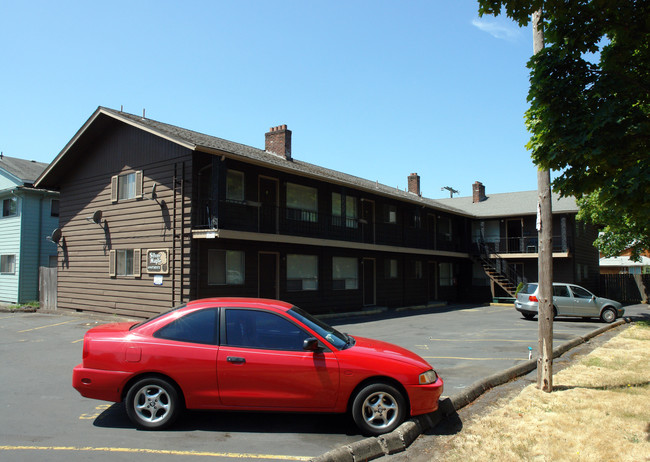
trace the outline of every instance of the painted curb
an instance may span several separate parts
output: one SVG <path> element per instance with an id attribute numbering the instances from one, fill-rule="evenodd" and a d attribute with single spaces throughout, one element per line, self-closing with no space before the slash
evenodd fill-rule
<path id="1" fill-rule="evenodd" d="M 528 360 L 503 371 L 496 373 L 476 382 L 461 392 L 449 397 L 443 397 L 439 402 L 438 410 L 432 413 L 413 417 L 405 422 L 392 432 L 376 437 L 371 437 L 334 449 L 309 460 L 313 462 L 357 462 L 374 459 L 404 451 L 423 433 L 433 428 L 445 418 L 474 401 L 484 393 L 489 390 L 530 372 L 536 368 L 537 360 Z M 628 318 L 622 318 L 612 323 L 597 329 L 585 335 L 572 339 L 553 349 L 553 359 L 557 358 L 568 351 L 609 330 L 624 324 L 633 322 Z"/>

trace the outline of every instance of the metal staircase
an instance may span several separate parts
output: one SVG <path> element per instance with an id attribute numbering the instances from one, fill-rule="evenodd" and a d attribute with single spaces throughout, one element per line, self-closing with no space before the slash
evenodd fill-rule
<path id="1" fill-rule="evenodd" d="M 517 285 L 521 278 L 512 265 L 511 265 L 497 253 L 489 248 L 484 242 L 476 243 L 478 251 L 474 256 L 474 260 L 480 264 L 489 278 L 506 292 L 511 297 L 515 298 Z"/>

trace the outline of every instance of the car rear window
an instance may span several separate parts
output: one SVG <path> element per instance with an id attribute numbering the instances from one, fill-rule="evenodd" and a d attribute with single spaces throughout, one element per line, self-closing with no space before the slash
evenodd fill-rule
<path id="1" fill-rule="evenodd" d="M 537 289 L 538 285 L 537 283 L 525 283 L 520 293 L 531 294 L 535 293 Z"/>

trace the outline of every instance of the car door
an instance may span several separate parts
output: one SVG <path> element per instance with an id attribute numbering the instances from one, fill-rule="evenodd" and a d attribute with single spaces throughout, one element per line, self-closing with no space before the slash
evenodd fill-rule
<path id="1" fill-rule="evenodd" d="M 590 317 L 595 316 L 599 316 L 599 309 L 595 302 L 595 298 L 592 293 L 579 286 L 571 285 L 570 288 L 574 298 L 574 302 L 576 307 L 575 314 L 577 316 Z"/>
<path id="2" fill-rule="evenodd" d="M 553 288 L 553 297 L 554 305 L 557 311 L 557 314 L 561 316 L 566 315 L 573 315 L 575 308 L 573 299 L 567 285 L 560 284 L 556 285 L 554 283 Z"/>
<path id="3" fill-rule="evenodd" d="M 220 400 L 223 406 L 256 409 L 298 410 L 303 409 L 329 409 L 335 407 L 339 386 L 339 367 L 335 353 L 327 349 L 320 351 L 304 351 L 303 346 L 304 339 L 314 336 L 281 314 L 263 310 L 234 308 L 225 308 L 222 317 L 222 339 L 217 360 L 217 376 Z"/>

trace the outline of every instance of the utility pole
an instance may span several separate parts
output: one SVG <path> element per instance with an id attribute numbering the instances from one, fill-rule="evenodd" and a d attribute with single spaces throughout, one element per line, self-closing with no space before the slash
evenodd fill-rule
<path id="1" fill-rule="evenodd" d="M 537 173 L 538 185 L 537 225 L 538 237 L 538 337 L 537 380 L 537 386 L 542 390 L 550 393 L 553 389 L 552 375 L 553 357 L 553 294 L 552 283 L 553 279 L 552 270 L 553 266 L 552 255 L 552 209 L 550 179 L 550 171 L 539 168 Z M 542 12 L 541 8 L 532 14 L 534 55 L 544 49 L 544 34 L 541 19 Z"/>

